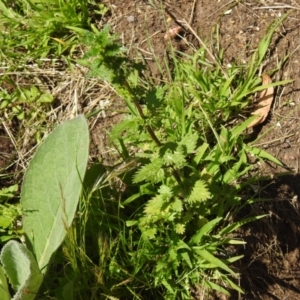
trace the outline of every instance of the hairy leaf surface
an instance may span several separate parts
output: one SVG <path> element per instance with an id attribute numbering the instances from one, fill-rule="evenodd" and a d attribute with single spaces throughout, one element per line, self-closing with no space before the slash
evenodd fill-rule
<path id="1" fill-rule="evenodd" d="M 11 239 L 3 248 L 1 254 L 1 262 L 3 266 L 3 269 L 16 293 L 13 299 L 16 300 L 29 300 L 34 299 L 38 291 L 43 280 L 43 276 L 33 255 L 24 245 L 17 242 Z"/>
<path id="2" fill-rule="evenodd" d="M 82 182 L 87 165 L 89 145 L 89 134 L 87 122 L 84 116 L 80 116 L 59 126 L 49 135 L 38 149 L 35 155 L 31 161 L 25 176 L 21 194 L 21 203 L 24 213 L 23 224 L 27 240 L 28 247 L 32 250 L 36 257 L 40 269 L 44 271 L 53 253 L 61 244 L 74 217 L 82 187 Z"/>

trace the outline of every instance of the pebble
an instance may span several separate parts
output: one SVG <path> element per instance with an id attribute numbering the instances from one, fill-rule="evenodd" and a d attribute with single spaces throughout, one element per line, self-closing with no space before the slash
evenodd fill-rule
<path id="1" fill-rule="evenodd" d="M 283 157 L 284 161 L 289 161 L 297 159 L 296 158 L 296 157 L 292 155 L 288 155 L 286 153 Z"/>
<path id="2" fill-rule="evenodd" d="M 281 147 L 284 149 L 290 148 L 290 144 L 288 143 L 283 143 Z"/>
<path id="3" fill-rule="evenodd" d="M 131 15 L 127 17 L 127 21 L 130 22 L 130 23 L 135 21 L 135 17 Z"/>

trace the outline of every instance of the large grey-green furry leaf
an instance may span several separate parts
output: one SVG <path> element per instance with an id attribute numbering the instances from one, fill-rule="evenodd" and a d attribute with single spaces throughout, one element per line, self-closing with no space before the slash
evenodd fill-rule
<path id="1" fill-rule="evenodd" d="M 21 203 L 24 213 L 23 224 L 26 237 L 26 241 L 29 248 L 35 255 L 40 268 L 44 273 L 53 253 L 60 245 L 64 238 L 68 228 L 71 224 L 75 214 L 81 190 L 83 178 L 86 170 L 89 151 L 89 134 L 87 122 L 84 116 L 82 115 L 78 117 L 58 126 L 45 140 L 39 148 L 31 161 L 25 176 L 21 194 Z"/>
<path id="2" fill-rule="evenodd" d="M 17 242 L 13 240 L 11 240 L 4 246 L 1 252 L 1 262 L 3 266 L 3 269 L 16 293 L 13 298 L 13 300 L 30 300 L 34 299 L 41 285 L 43 280 L 43 276 L 33 255 L 24 245 Z"/>

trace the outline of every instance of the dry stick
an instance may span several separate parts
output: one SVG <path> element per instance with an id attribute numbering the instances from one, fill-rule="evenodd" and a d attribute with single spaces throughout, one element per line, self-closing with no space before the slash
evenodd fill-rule
<path id="1" fill-rule="evenodd" d="M 198 0 L 194 0 L 191 12 L 189 20 L 189 24 L 192 25 L 193 18 L 195 7 L 196 1 Z"/>
<path id="2" fill-rule="evenodd" d="M 264 9 L 286 9 L 284 8 L 291 9 L 300 10 L 300 8 L 291 6 L 289 5 L 282 5 L 280 6 L 268 6 L 256 7 L 252 8 L 255 10 Z"/>
<path id="3" fill-rule="evenodd" d="M 298 156 L 297 163 L 296 174 L 300 173 L 299 172 L 299 159 L 300 149 L 298 149 Z"/>
<path id="4" fill-rule="evenodd" d="M 283 140 L 287 138 L 296 135 L 294 134 L 290 134 L 276 139 L 273 139 L 273 140 L 261 143 L 256 144 L 252 145 L 256 147 L 257 146 L 259 146 L 273 143 L 274 142 Z"/>
<path id="5" fill-rule="evenodd" d="M 237 5 L 238 5 L 241 0 L 232 0 L 227 3 L 223 5 L 218 9 L 211 14 L 205 17 L 202 21 L 203 22 L 207 20 L 207 19 L 211 19 L 212 16 L 218 13 L 224 9 L 226 6 L 226 10 L 230 10 L 231 9 Z"/>
<path id="6" fill-rule="evenodd" d="M 2 122 L 3 126 L 11 141 L 17 153 L 18 157 L 18 161 L 20 161 L 22 165 L 23 169 L 26 169 L 25 164 L 23 160 L 23 158 L 21 154 L 18 150 L 17 144 L 15 139 L 11 132 L 6 124 L 6 123 L 1 117 L 0 120 Z"/>

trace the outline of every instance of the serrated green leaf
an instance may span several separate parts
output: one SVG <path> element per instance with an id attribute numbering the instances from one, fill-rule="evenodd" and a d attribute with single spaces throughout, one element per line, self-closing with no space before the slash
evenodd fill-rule
<path id="1" fill-rule="evenodd" d="M 165 185 L 162 185 L 159 189 L 158 191 L 160 194 L 162 198 L 162 199 L 167 200 L 169 200 L 173 195 L 172 189 L 169 187 Z"/>
<path id="2" fill-rule="evenodd" d="M 23 225 L 29 249 L 33 251 L 36 257 L 40 269 L 46 272 L 46 268 L 54 251 L 60 246 L 74 218 L 82 187 L 82 183 L 86 169 L 89 152 L 89 134 L 87 122 L 84 116 L 82 115 L 78 117 L 58 126 L 45 140 L 38 149 L 30 163 L 24 179 L 21 195 L 21 205 L 24 211 L 23 220 Z"/>
<path id="3" fill-rule="evenodd" d="M 148 215 L 157 215 L 161 213 L 161 209 L 164 203 L 164 200 L 161 195 L 158 195 L 156 196 L 147 202 L 146 207 L 145 205 L 144 212 Z"/>
<path id="4" fill-rule="evenodd" d="M 206 183 L 202 180 L 198 180 L 195 184 L 191 193 L 187 200 L 188 200 L 189 203 L 201 202 L 206 200 L 210 198 L 211 196 L 211 195 L 207 188 Z"/>
<path id="5" fill-rule="evenodd" d="M 183 205 L 181 200 L 177 198 L 170 204 L 172 205 L 170 205 L 172 210 L 176 212 L 179 212 L 183 211 Z"/>
<path id="6" fill-rule="evenodd" d="M 149 110 L 154 112 L 162 105 L 166 89 L 166 87 L 164 87 L 158 86 L 160 87 L 156 87 L 149 91 L 147 93 L 145 96 L 145 102 Z"/>
<path id="7" fill-rule="evenodd" d="M 11 240 L 4 246 L 1 252 L 1 262 L 3 266 L 3 269 L 16 293 L 13 299 L 16 300 L 33 300 L 41 285 L 43 280 L 43 276 L 33 255 L 25 246 L 15 241 Z M 30 291 L 30 293 L 26 293 L 26 291 Z"/>
<path id="8" fill-rule="evenodd" d="M 134 183 L 138 183 L 143 181 L 156 183 L 164 179 L 164 171 L 162 168 L 163 164 L 161 160 L 162 159 L 156 158 L 158 159 L 155 159 L 150 163 L 142 167 L 135 173 L 133 181 Z"/>
<path id="9" fill-rule="evenodd" d="M 196 133 L 192 134 L 189 134 L 184 136 L 182 140 L 180 141 L 179 146 L 184 148 L 185 151 L 184 152 L 186 151 L 186 154 L 190 154 L 193 153 L 196 148 L 198 139 L 198 134 Z"/>
<path id="10" fill-rule="evenodd" d="M 185 225 L 183 224 L 179 224 L 179 223 L 175 225 L 175 232 L 179 234 L 184 234 L 185 230 Z"/>
<path id="11" fill-rule="evenodd" d="M 167 151 L 163 157 L 163 159 L 164 163 L 168 166 L 174 166 L 178 168 L 182 168 L 186 163 L 185 155 L 184 155 L 180 152 L 176 151 L 172 153 L 173 152 Z"/>
<path id="12" fill-rule="evenodd" d="M 49 94 L 41 94 L 41 95 L 38 100 L 39 103 L 49 103 L 53 102 L 54 98 L 53 99 L 53 95 Z"/>
<path id="13" fill-rule="evenodd" d="M 157 229 L 155 228 L 150 228 L 144 231 L 143 232 L 142 234 L 144 238 L 153 239 L 155 238 L 157 231 Z"/>

